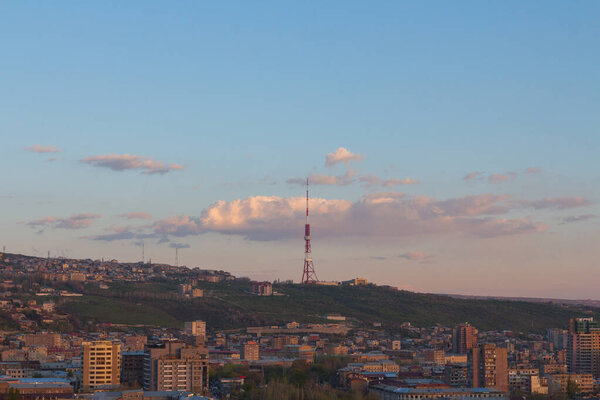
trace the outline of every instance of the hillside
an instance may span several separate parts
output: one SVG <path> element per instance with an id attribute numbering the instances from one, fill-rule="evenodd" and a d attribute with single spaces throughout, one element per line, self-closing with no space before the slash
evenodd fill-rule
<path id="1" fill-rule="evenodd" d="M 403 322 L 410 322 L 416 326 L 430 326 L 438 323 L 448 327 L 467 320 L 482 330 L 512 330 L 516 332 L 543 332 L 549 327 L 567 327 L 569 318 L 580 316 L 600 316 L 600 309 L 587 304 L 543 302 L 539 299 L 521 300 L 472 298 L 408 292 L 380 286 L 307 286 L 295 284 L 278 284 L 273 286 L 278 295 L 261 297 L 250 294 L 250 283 L 249 279 L 236 279 L 225 271 L 191 269 L 163 264 L 122 263 L 116 261 L 51 259 L 4 253 L 0 259 L 0 275 L 6 296 L 28 305 L 31 300 L 44 301 L 37 294 L 41 289 L 55 291 L 48 299 L 57 303 L 59 313 L 68 313 L 70 324 L 57 315 L 53 324 L 44 324 L 36 310 L 28 310 L 26 318 L 40 329 L 78 329 L 90 327 L 90 322 L 180 328 L 185 320 L 204 319 L 211 330 L 238 329 L 250 326 L 282 324 L 289 321 L 308 322 L 324 322 L 323 314 L 337 313 L 345 316 L 356 325 L 371 326 L 373 322 L 381 322 L 384 329 L 397 330 Z M 178 283 L 198 282 L 197 287 L 204 289 L 205 297 L 196 299 L 180 299 L 177 294 Z M 18 315 L 17 309 L 12 311 L 0 310 L 0 329 L 15 329 L 17 325 L 11 314 Z M 107 282 L 107 286 L 98 283 L 72 279 L 78 274 L 99 277 L 101 282 Z M 59 291 L 83 294 L 80 298 L 57 295 Z M 222 283 L 208 283 L 206 277 L 215 278 Z"/>
<path id="2" fill-rule="evenodd" d="M 417 326 L 428 326 L 438 323 L 449 326 L 467 320 L 482 330 L 507 329 L 519 332 L 544 332 L 547 328 L 567 326 L 569 317 L 580 316 L 599 316 L 598 309 L 517 301 L 458 299 L 447 296 L 415 293 L 374 286 L 358 287 L 340 287 L 288 285 L 275 285 L 274 289 L 282 295 L 267 297 L 255 296 L 247 292 L 248 283 L 240 280 L 232 282 L 216 284 L 204 283 L 199 284 L 205 291 L 205 298 L 189 300 L 180 300 L 175 296 L 176 284 L 164 282 L 156 283 L 120 283 L 103 290 L 90 283 L 81 288 L 87 296 L 69 299 L 60 304 L 60 309 L 71 314 L 81 321 L 110 322 L 124 324 L 139 324 L 172 327 L 181 327 L 184 320 L 203 319 L 213 329 L 236 329 L 249 326 L 279 324 L 293 320 L 301 322 L 323 322 L 322 315 L 328 313 L 338 313 L 350 318 L 359 324 L 382 322 L 385 329 L 398 329 L 401 323 L 408 321 Z"/>

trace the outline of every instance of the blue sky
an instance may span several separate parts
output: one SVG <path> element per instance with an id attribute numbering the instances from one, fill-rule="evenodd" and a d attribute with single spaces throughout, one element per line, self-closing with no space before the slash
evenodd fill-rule
<path id="1" fill-rule="evenodd" d="M 600 91 L 599 64 L 600 6 L 597 2 L 347 2 L 176 2 L 117 2 L 5 3 L 0 5 L 0 34 L 3 56 L 0 62 L 0 164 L 5 170 L 0 188 L 0 239 L 8 251 L 131 260 L 139 258 L 137 244 L 145 234 L 146 251 L 154 260 L 172 262 L 174 242 L 191 247 L 179 251 L 183 263 L 227 270 L 261 279 L 300 279 L 302 258 L 302 226 L 296 238 L 285 217 L 296 218 L 296 205 L 279 200 L 302 196 L 302 187 L 286 181 L 308 175 L 352 176 L 341 184 L 312 186 L 313 197 L 352 204 L 331 203 L 313 218 L 315 264 L 321 279 L 344 279 L 355 276 L 421 291 L 576 297 L 593 297 L 596 289 L 585 278 L 565 285 L 573 270 L 597 278 L 598 252 L 592 239 L 598 232 Z M 81 160 L 106 155 L 126 155 L 182 167 L 163 174 L 143 174 L 140 168 L 111 169 Z M 442 201 L 485 195 L 509 197 L 487 201 L 504 206 L 503 210 L 458 210 Z M 410 212 L 423 213 L 423 196 L 431 209 L 442 208 L 454 226 L 439 218 L 405 230 L 386 225 L 411 226 Z M 388 210 L 360 208 L 372 196 L 389 191 L 405 194 Z M 325 168 L 325 157 L 341 147 L 363 158 Z M 58 221 L 78 214 L 101 215 L 71 226 Z M 116 231 L 129 233 L 129 239 L 107 241 L 91 239 Z M 386 179 L 416 179 L 417 184 L 383 186 Z M 61 149 L 56 153 L 36 153 L 25 148 L 37 145 Z M 117 215 L 144 211 L 152 219 L 126 219 Z M 263 202 L 279 204 L 262 220 Z M 209 210 L 219 210 L 217 222 L 205 219 Z M 481 170 L 478 179 L 464 181 L 464 175 Z M 492 174 L 501 174 L 505 182 L 489 183 Z M 379 184 L 366 185 L 366 176 L 379 177 Z M 358 234 L 355 226 L 380 226 Z M 523 203 L 557 198 L 547 203 Z M 264 232 L 279 232 L 267 239 Z M 225 209 L 213 206 L 222 200 Z"/>

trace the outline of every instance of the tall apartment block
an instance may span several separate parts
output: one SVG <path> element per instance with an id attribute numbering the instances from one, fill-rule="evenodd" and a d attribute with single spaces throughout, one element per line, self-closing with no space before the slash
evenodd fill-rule
<path id="1" fill-rule="evenodd" d="M 147 346 L 144 363 L 144 390 L 153 391 L 187 391 L 197 393 L 202 393 L 208 390 L 208 379 L 209 361 L 208 350 L 202 347 L 191 346 L 182 341 L 166 341 L 161 343 Z"/>
<path id="2" fill-rule="evenodd" d="M 96 389 L 102 387 L 112 386 L 120 384 L 120 344 L 109 341 L 93 341 L 89 342 L 83 342 L 83 384 L 84 390 Z"/>
<path id="3" fill-rule="evenodd" d="M 248 342 L 244 344 L 243 351 L 243 356 L 245 360 L 251 361 L 255 361 L 260 359 L 259 350 L 259 344 L 255 341 L 248 341 Z"/>
<path id="4" fill-rule="evenodd" d="M 566 357 L 567 361 L 567 368 L 569 373 L 578 373 L 591 374 L 596 378 L 600 378 L 600 328 L 597 321 L 592 318 L 573 318 L 570 320 L 569 333 L 567 339 Z"/>
<path id="5" fill-rule="evenodd" d="M 471 350 L 477 346 L 477 336 L 478 332 L 476 328 L 467 323 L 465 323 L 456 326 L 453 330 L 452 341 L 452 352 L 456 354 L 468 354 Z"/>
<path id="6" fill-rule="evenodd" d="M 476 388 L 493 388 L 502 391 L 508 391 L 508 374 L 507 349 L 491 344 L 485 344 L 471 349 L 470 366 L 472 382 L 472 386 Z"/>
<path id="7" fill-rule="evenodd" d="M 553 343 L 553 350 L 561 350 L 566 349 L 568 341 L 568 331 L 563 329 L 556 328 L 552 328 L 547 330 L 547 336 L 548 342 Z"/>

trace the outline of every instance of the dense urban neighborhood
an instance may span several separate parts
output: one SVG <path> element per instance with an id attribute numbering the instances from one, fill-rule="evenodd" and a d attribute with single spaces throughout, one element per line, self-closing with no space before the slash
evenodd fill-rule
<path id="1" fill-rule="evenodd" d="M 368 287 L 386 298 L 399 291 L 392 287 L 375 287 L 362 278 L 297 287 L 291 282 L 256 282 L 220 271 L 145 262 L 123 263 L 116 261 L 43 258 L 4 253 L 0 257 L 1 290 L 0 310 L 2 329 L 0 396 L 6 399 L 63 399 L 71 398 L 176 400 L 186 398 L 278 399 L 285 398 L 396 399 L 400 400 L 429 399 L 591 398 L 600 391 L 600 332 L 595 309 L 581 306 L 474 300 L 467 301 L 443 297 L 429 309 L 432 314 L 447 301 L 459 308 L 481 303 L 494 316 L 492 308 L 514 307 L 514 313 L 539 312 L 557 316 L 556 326 L 543 326 L 547 320 L 531 320 L 533 329 L 483 329 L 472 321 L 495 325 L 474 314 L 471 323 L 462 320 L 452 324 L 407 321 L 362 319 L 352 309 L 360 310 Z M 358 298 L 335 310 L 323 296 L 315 310 L 285 321 L 285 312 L 270 320 L 257 304 L 245 309 L 223 305 L 243 295 L 242 303 L 267 302 L 261 307 L 272 308 L 294 296 L 312 298 L 317 290 L 336 290 L 339 298 L 349 289 Z M 425 300 L 413 297 L 413 304 Z"/>

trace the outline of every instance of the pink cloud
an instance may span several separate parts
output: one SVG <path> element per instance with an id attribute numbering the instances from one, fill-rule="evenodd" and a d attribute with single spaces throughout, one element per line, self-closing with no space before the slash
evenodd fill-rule
<path id="1" fill-rule="evenodd" d="M 159 161 L 156 161 L 151 158 L 142 156 L 126 154 L 110 154 L 108 155 L 101 155 L 83 158 L 81 162 L 89 164 L 96 167 L 107 168 L 114 171 L 137 170 L 146 175 L 159 174 L 165 174 L 172 171 L 181 170 L 185 168 L 178 164 L 172 164 L 166 165 Z"/>
<path id="2" fill-rule="evenodd" d="M 459 198 L 438 201 L 437 206 L 444 213 L 461 216 L 491 215 L 507 213 L 511 208 L 507 202 L 511 197 L 507 195 L 495 195 L 487 193 L 489 194 L 470 195 Z"/>
<path id="3" fill-rule="evenodd" d="M 508 173 L 500 174 L 493 174 L 489 176 L 488 181 L 495 184 L 506 182 L 512 180 L 514 180 L 517 176 L 518 175 L 514 172 L 506 172 Z"/>
<path id="4" fill-rule="evenodd" d="M 382 186 L 387 187 L 397 186 L 404 185 L 410 185 L 417 184 L 420 182 L 419 181 L 409 178 L 400 179 L 394 178 L 390 178 L 392 179 L 387 179 L 382 181 Z"/>
<path id="5" fill-rule="evenodd" d="M 25 147 L 25 150 L 37 153 L 56 153 L 61 152 L 61 149 L 59 149 L 53 146 L 45 146 L 37 144 L 36 145 Z"/>
<path id="6" fill-rule="evenodd" d="M 465 181 L 468 181 L 473 180 L 479 178 L 483 175 L 483 172 L 479 171 L 475 171 L 465 175 L 462 179 Z"/>
<path id="7" fill-rule="evenodd" d="M 353 161 L 362 161 L 363 157 L 362 155 L 352 153 L 345 148 L 340 147 L 332 153 L 327 154 L 326 159 L 325 165 L 328 167 L 332 167 L 339 163 L 343 163 L 348 165 Z"/>
<path id="8" fill-rule="evenodd" d="M 542 172 L 542 168 L 540 167 L 528 167 L 530 168 L 526 168 L 524 172 L 526 174 L 538 174 Z"/>
<path id="9" fill-rule="evenodd" d="M 433 256 L 429 255 L 422 251 L 412 251 L 401 254 L 399 257 L 411 261 L 420 261 L 432 258 Z"/>
<path id="10" fill-rule="evenodd" d="M 152 215 L 148 213 L 144 212 L 131 212 L 127 213 L 121 214 L 118 216 L 127 219 L 137 219 L 150 220 L 152 219 Z"/>

